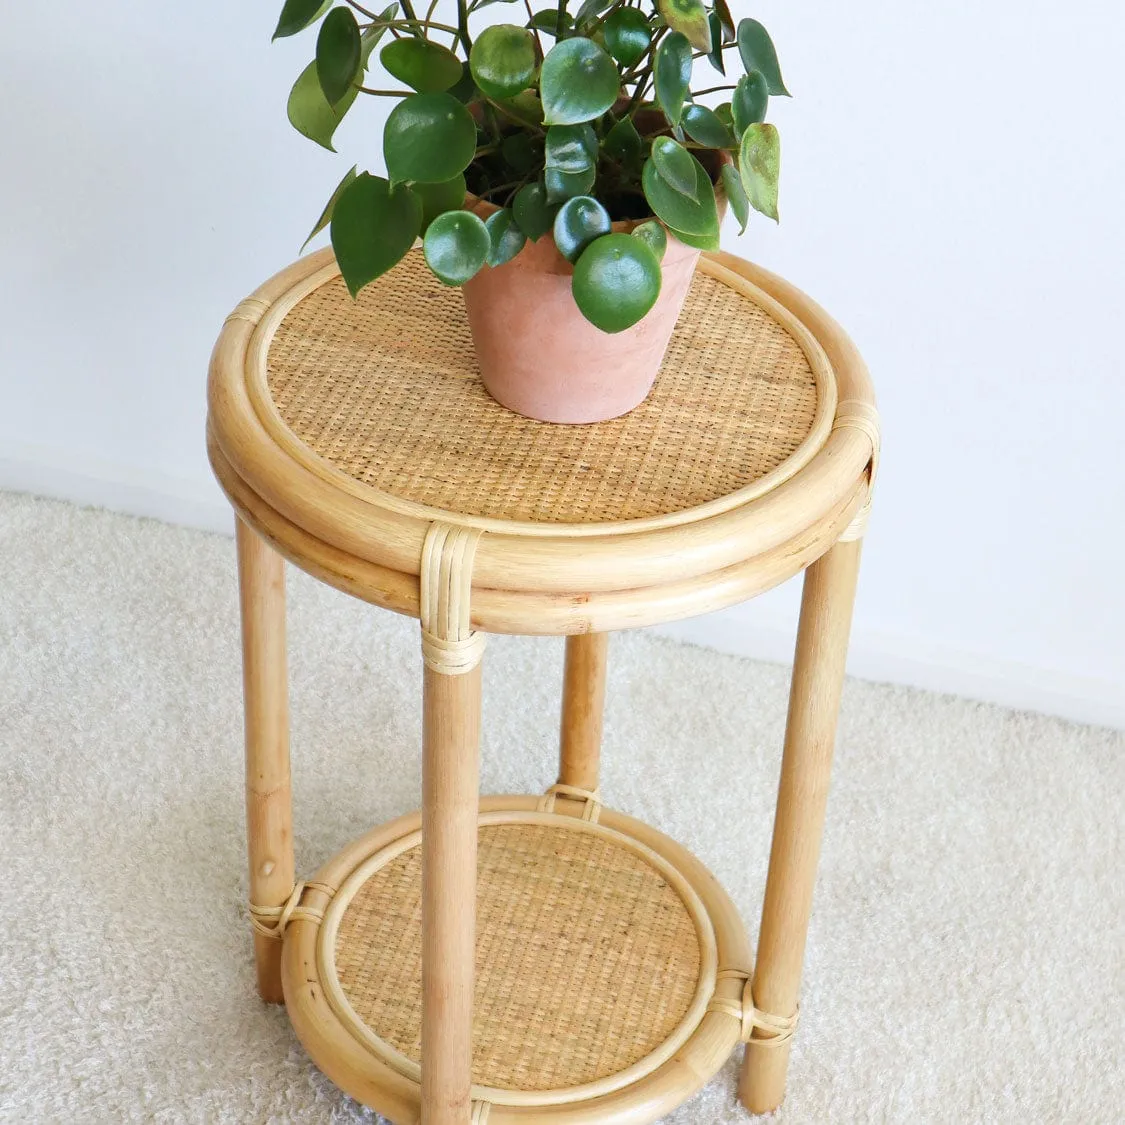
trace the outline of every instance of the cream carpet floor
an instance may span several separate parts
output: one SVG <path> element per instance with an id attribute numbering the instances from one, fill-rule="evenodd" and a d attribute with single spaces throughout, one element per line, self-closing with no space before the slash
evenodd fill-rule
<path id="1" fill-rule="evenodd" d="M 311 1065 L 279 1009 L 262 1006 L 253 993 L 244 879 L 239 658 L 232 540 L 11 494 L 0 498 L 0 1120 L 7 1122 L 373 1122 L 378 1119 L 340 1093 Z M 780 1122 L 1118 1122 L 1125 1118 L 1125 849 L 1125 735 L 910 690 L 849 680 L 805 980 L 802 1023 Z M 613 639 L 604 771 L 606 801 L 659 826 L 703 857 L 755 926 L 763 884 L 787 690 L 787 671 L 635 633 Z M 291 571 L 291 668 L 298 869 L 305 874 L 369 826 L 417 806 L 420 792 L 417 625 L 355 602 Z M 483 787 L 488 792 L 539 791 L 552 781 L 562 649 L 560 640 L 494 638 L 486 658 Z M 667 1125 L 731 1125 L 752 1120 L 734 1104 L 734 1064 Z"/>

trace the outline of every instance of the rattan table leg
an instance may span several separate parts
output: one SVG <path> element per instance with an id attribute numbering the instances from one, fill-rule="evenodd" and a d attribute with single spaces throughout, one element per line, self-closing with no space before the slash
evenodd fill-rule
<path id="1" fill-rule="evenodd" d="M 285 903 L 294 888 L 294 871 L 289 746 L 284 560 L 239 518 L 236 525 L 242 630 L 246 772 L 246 797 L 250 902 L 259 907 L 278 907 Z M 259 994 L 268 1002 L 283 1003 L 280 967 L 282 948 L 281 938 L 254 933 L 254 940 Z"/>
<path id="2" fill-rule="evenodd" d="M 577 634 L 567 638 L 560 740 L 560 757 L 559 784 L 593 792 L 598 788 L 606 680 L 608 633 Z"/>
<path id="3" fill-rule="evenodd" d="M 862 541 L 839 542 L 806 571 L 776 814 L 752 991 L 755 1008 L 783 1019 L 795 1015 L 821 840 Z M 773 1111 L 783 1100 L 791 1040 L 770 1044 L 770 1032 L 757 1030 L 747 1046 L 740 1086 L 740 1100 L 753 1113 Z"/>
<path id="4" fill-rule="evenodd" d="M 471 1118 L 472 1018 L 474 968 L 481 671 L 479 663 L 467 673 L 447 675 L 426 666 L 424 675 L 422 854 L 422 1036 L 421 1071 L 422 1125 L 469 1125 Z"/>

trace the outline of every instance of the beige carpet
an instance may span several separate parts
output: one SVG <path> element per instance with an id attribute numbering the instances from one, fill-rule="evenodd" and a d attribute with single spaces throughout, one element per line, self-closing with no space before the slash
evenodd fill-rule
<path id="1" fill-rule="evenodd" d="M 232 540 L 23 497 L 0 496 L 0 1120 L 7 1122 L 375 1122 L 314 1070 L 279 1010 L 260 1005 L 253 992 L 244 901 L 238 641 Z M 1120 1122 L 1125 1114 L 1125 848 L 1125 735 L 907 690 L 849 681 L 788 1100 L 779 1122 Z M 638 634 L 613 640 L 604 788 L 609 803 L 654 822 L 698 852 L 755 923 L 762 890 L 786 693 L 786 671 Z M 419 802 L 419 658 L 415 624 L 363 606 L 296 574 L 290 586 L 298 868 L 309 871 L 366 828 Z M 538 791 L 552 780 L 561 641 L 496 638 L 487 653 L 483 785 L 486 791 Z M 734 1066 L 668 1121 L 681 1125 L 750 1121 L 734 1104 Z"/>

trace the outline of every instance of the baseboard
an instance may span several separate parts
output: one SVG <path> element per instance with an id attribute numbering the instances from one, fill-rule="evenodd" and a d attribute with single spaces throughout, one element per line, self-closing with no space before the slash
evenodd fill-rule
<path id="1" fill-rule="evenodd" d="M 1125 694 L 1118 684 L 989 658 L 865 627 L 860 619 L 854 626 L 848 662 L 849 673 L 863 679 L 900 684 L 1053 715 L 1079 722 L 1125 729 Z M 217 485 L 137 469 L 46 447 L 6 443 L 0 453 L 0 490 L 25 492 L 208 531 L 230 534 L 233 526 L 229 508 Z M 659 627 L 660 634 L 736 655 L 778 662 L 791 661 L 796 621 L 772 609 L 753 613 L 752 623 L 738 609 Z"/>

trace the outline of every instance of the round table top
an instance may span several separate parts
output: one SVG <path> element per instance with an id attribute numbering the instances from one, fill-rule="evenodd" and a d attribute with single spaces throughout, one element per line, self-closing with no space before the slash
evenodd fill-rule
<path id="1" fill-rule="evenodd" d="M 699 267 L 655 387 L 645 403 L 621 419 L 578 427 L 535 422 L 506 410 L 489 397 L 479 379 L 461 293 L 436 281 L 416 250 L 352 301 L 329 250 L 302 259 L 267 283 L 231 313 L 214 352 L 209 393 L 209 450 L 215 472 L 239 514 L 296 564 L 369 601 L 417 616 L 420 565 L 426 533 L 438 523 L 480 534 L 472 575 L 472 616 L 475 626 L 490 631 L 568 633 L 653 623 L 739 601 L 791 576 L 833 544 L 866 501 L 878 432 L 872 392 L 862 361 L 840 329 L 808 298 L 772 275 L 728 255 L 705 255 Z"/>

